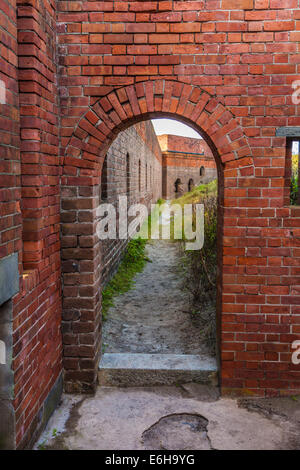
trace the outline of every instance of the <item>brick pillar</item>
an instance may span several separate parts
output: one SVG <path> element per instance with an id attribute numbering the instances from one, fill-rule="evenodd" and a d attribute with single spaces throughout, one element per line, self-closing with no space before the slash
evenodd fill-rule
<path id="1" fill-rule="evenodd" d="M 101 309 L 100 294 L 100 244 L 96 234 L 96 209 L 99 202 L 100 185 L 93 186 L 63 186 L 62 191 L 62 260 L 63 282 L 63 318 L 62 325 L 65 375 L 65 391 L 70 392 L 82 392 L 89 393 L 95 390 L 100 349 Z"/>
<path id="2" fill-rule="evenodd" d="M 22 192 L 23 240 L 23 265 L 25 269 L 37 269 L 43 272 L 41 279 L 45 279 L 50 273 L 49 264 L 44 261 L 46 252 L 53 243 L 59 243 L 59 177 L 58 154 L 58 98 L 56 84 L 56 75 L 55 38 L 56 30 L 54 6 L 40 1 L 24 0 L 18 0 L 17 5 L 18 51 L 20 106 L 20 117 Z"/>

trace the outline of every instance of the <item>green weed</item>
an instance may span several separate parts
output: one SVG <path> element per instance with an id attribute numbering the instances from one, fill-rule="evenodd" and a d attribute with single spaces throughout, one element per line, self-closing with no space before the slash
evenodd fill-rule
<path id="1" fill-rule="evenodd" d="M 106 320 L 108 311 L 110 307 L 114 306 L 114 297 L 130 290 L 134 283 L 134 278 L 137 273 L 142 271 L 147 261 L 145 254 L 145 248 L 147 241 L 138 237 L 129 241 L 125 253 L 116 273 L 103 290 L 102 293 L 102 311 L 103 319 Z"/>
<path id="2" fill-rule="evenodd" d="M 193 204 L 200 203 L 204 205 L 204 244 L 202 250 L 183 251 L 180 268 L 183 281 L 184 288 L 190 292 L 193 304 L 191 311 L 193 318 L 197 317 L 201 330 L 201 334 L 213 353 L 215 351 L 216 337 L 216 319 L 215 315 L 216 307 L 216 285 L 217 263 L 217 180 L 215 180 L 206 185 L 200 185 L 174 202 L 181 204 Z"/>
<path id="3" fill-rule="evenodd" d="M 294 154 L 292 157 L 292 170 L 290 188 L 290 204 L 293 205 L 297 205 L 298 203 L 299 183 L 299 177 L 298 173 L 299 163 L 299 158 L 298 154 Z"/>

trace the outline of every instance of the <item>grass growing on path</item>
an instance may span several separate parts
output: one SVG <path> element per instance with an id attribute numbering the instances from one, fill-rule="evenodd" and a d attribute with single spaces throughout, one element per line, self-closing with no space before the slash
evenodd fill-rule
<path id="1" fill-rule="evenodd" d="M 136 236 L 128 242 L 125 253 L 116 273 L 102 291 L 102 314 L 104 322 L 107 318 L 107 314 L 110 307 L 114 306 L 114 297 L 115 297 L 130 290 L 134 284 L 134 278 L 136 274 L 142 271 L 145 265 L 149 260 L 145 255 L 145 249 L 146 245 L 149 240 L 149 235 L 151 227 L 151 221 L 152 213 L 144 221 L 141 231 L 141 236 Z M 155 203 L 159 206 L 162 205 L 165 201 L 161 198 Z"/>
<path id="2" fill-rule="evenodd" d="M 139 238 L 136 238 L 129 241 L 125 253 L 116 273 L 103 290 L 102 293 L 102 310 L 103 320 L 107 320 L 107 313 L 110 307 L 114 306 L 114 297 L 130 290 L 134 283 L 133 279 L 137 273 L 142 271 L 145 265 L 148 260 L 145 256 L 145 248 L 147 240 Z"/>

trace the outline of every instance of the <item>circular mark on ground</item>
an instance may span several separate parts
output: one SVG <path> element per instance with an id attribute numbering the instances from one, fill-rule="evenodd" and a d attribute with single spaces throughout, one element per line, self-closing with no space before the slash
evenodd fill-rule
<path id="1" fill-rule="evenodd" d="M 174 414 L 163 417 L 142 434 L 142 438 L 145 448 L 149 450 L 204 450 L 210 450 L 211 448 L 207 432 L 208 420 L 199 415 L 193 414 L 186 414 Z"/>

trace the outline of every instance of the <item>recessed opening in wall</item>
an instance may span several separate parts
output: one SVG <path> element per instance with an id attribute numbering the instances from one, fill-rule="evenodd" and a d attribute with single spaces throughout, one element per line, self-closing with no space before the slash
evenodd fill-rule
<path id="1" fill-rule="evenodd" d="M 290 163 L 290 205 L 300 205 L 299 177 L 300 169 L 299 151 L 300 147 L 299 143 L 300 139 L 294 140 L 296 139 L 292 139 L 289 143 L 290 149 L 289 155 Z"/>
<path id="2" fill-rule="evenodd" d="M 147 192 L 148 189 L 148 171 L 147 162 L 145 165 L 145 188 Z"/>
<path id="3" fill-rule="evenodd" d="M 188 187 L 188 188 L 189 193 L 194 187 L 194 182 L 192 178 L 190 180 L 189 178 Z"/>
<path id="4" fill-rule="evenodd" d="M 126 193 L 129 197 L 130 193 L 130 156 L 128 152 L 126 155 Z"/>
<path id="5" fill-rule="evenodd" d="M 143 205 L 146 210 L 140 224 L 151 229 L 145 238 L 106 240 L 100 244 L 105 271 L 102 276 L 103 322 L 103 355 L 100 365 L 100 384 L 112 384 L 117 383 L 126 385 L 134 377 L 135 384 L 186 381 L 201 379 L 210 380 L 208 371 L 216 369 L 215 355 L 216 349 L 216 302 L 217 244 L 217 172 L 214 157 L 207 144 L 203 153 L 204 140 L 196 133 L 192 136 L 177 134 L 173 121 L 169 121 L 169 134 L 160 134 L 149 120 L 140 122 L 120 132 L 107 151 L 105 171 L 109 200 L 116 208 L 124 187 L 128 198 L 128 223 L 132 223 L 133 205 Z M 204 204 L 207 209 L 204 231 L 205 245 L 200 253 L 198 249 L 186 251 L 184 240 L 174 238 L 174 214 L 169 211 L 174 202 L 184 215 L 185 205 L 190 205 L 193 219 L 190 224 L 195 228 L 196 204 Z M 200 170 L 205 158 L 211 163 L 211 176 L 205 185 L 201 184 Z M 158 222 L 158 238 L 152 231 L 152 221 Z M 163 198 L 163 187 L 169 187 L 169 197 Z M 117 375 L 112 364 L 116 360 L 120 361 Z M 169 237 L 161 238 L 166 226 L 169 230 Z M 150 206 L 158 201 L 158 213 Z M 177 374 L 175 364 L 179 364 L 181 372 Z M 159 372 L 162 368 L 166 371 L 162 377 Z M 131 370 L 129 378 L 126 371 Z M 183 126 L 193 132 L 189 127 Z"/>
<path id="6" fill-rule="evenodd" d="M 105 156 L 105 158 L 102 169 L 101 180 L 101 201 L 103 201 L 107 200 L 108 194 L 108 183 L 107 185 L 108 178 L 107 171 L 108 173 L 107 164 L 107 159 Z"/>
<path id="7" fill-rule="evenodd" d="M 182 182 L 180 178 L 177 178 L 174 184 L 175 188 L 175 191 L 176 195 L 180 194 L 182 191 Z"/>
<path id="8" fill-rule="evenodd" d="M 200 176 L 205 176 L 205 167 L 203 166 L 201 166 L 200 171 Z"/>
<path id="9" fill-rule="evenodd" d="M 139 159 L 138 166 L 138 189 L 140 193 L 141 191 L 141 162 Z"/>

